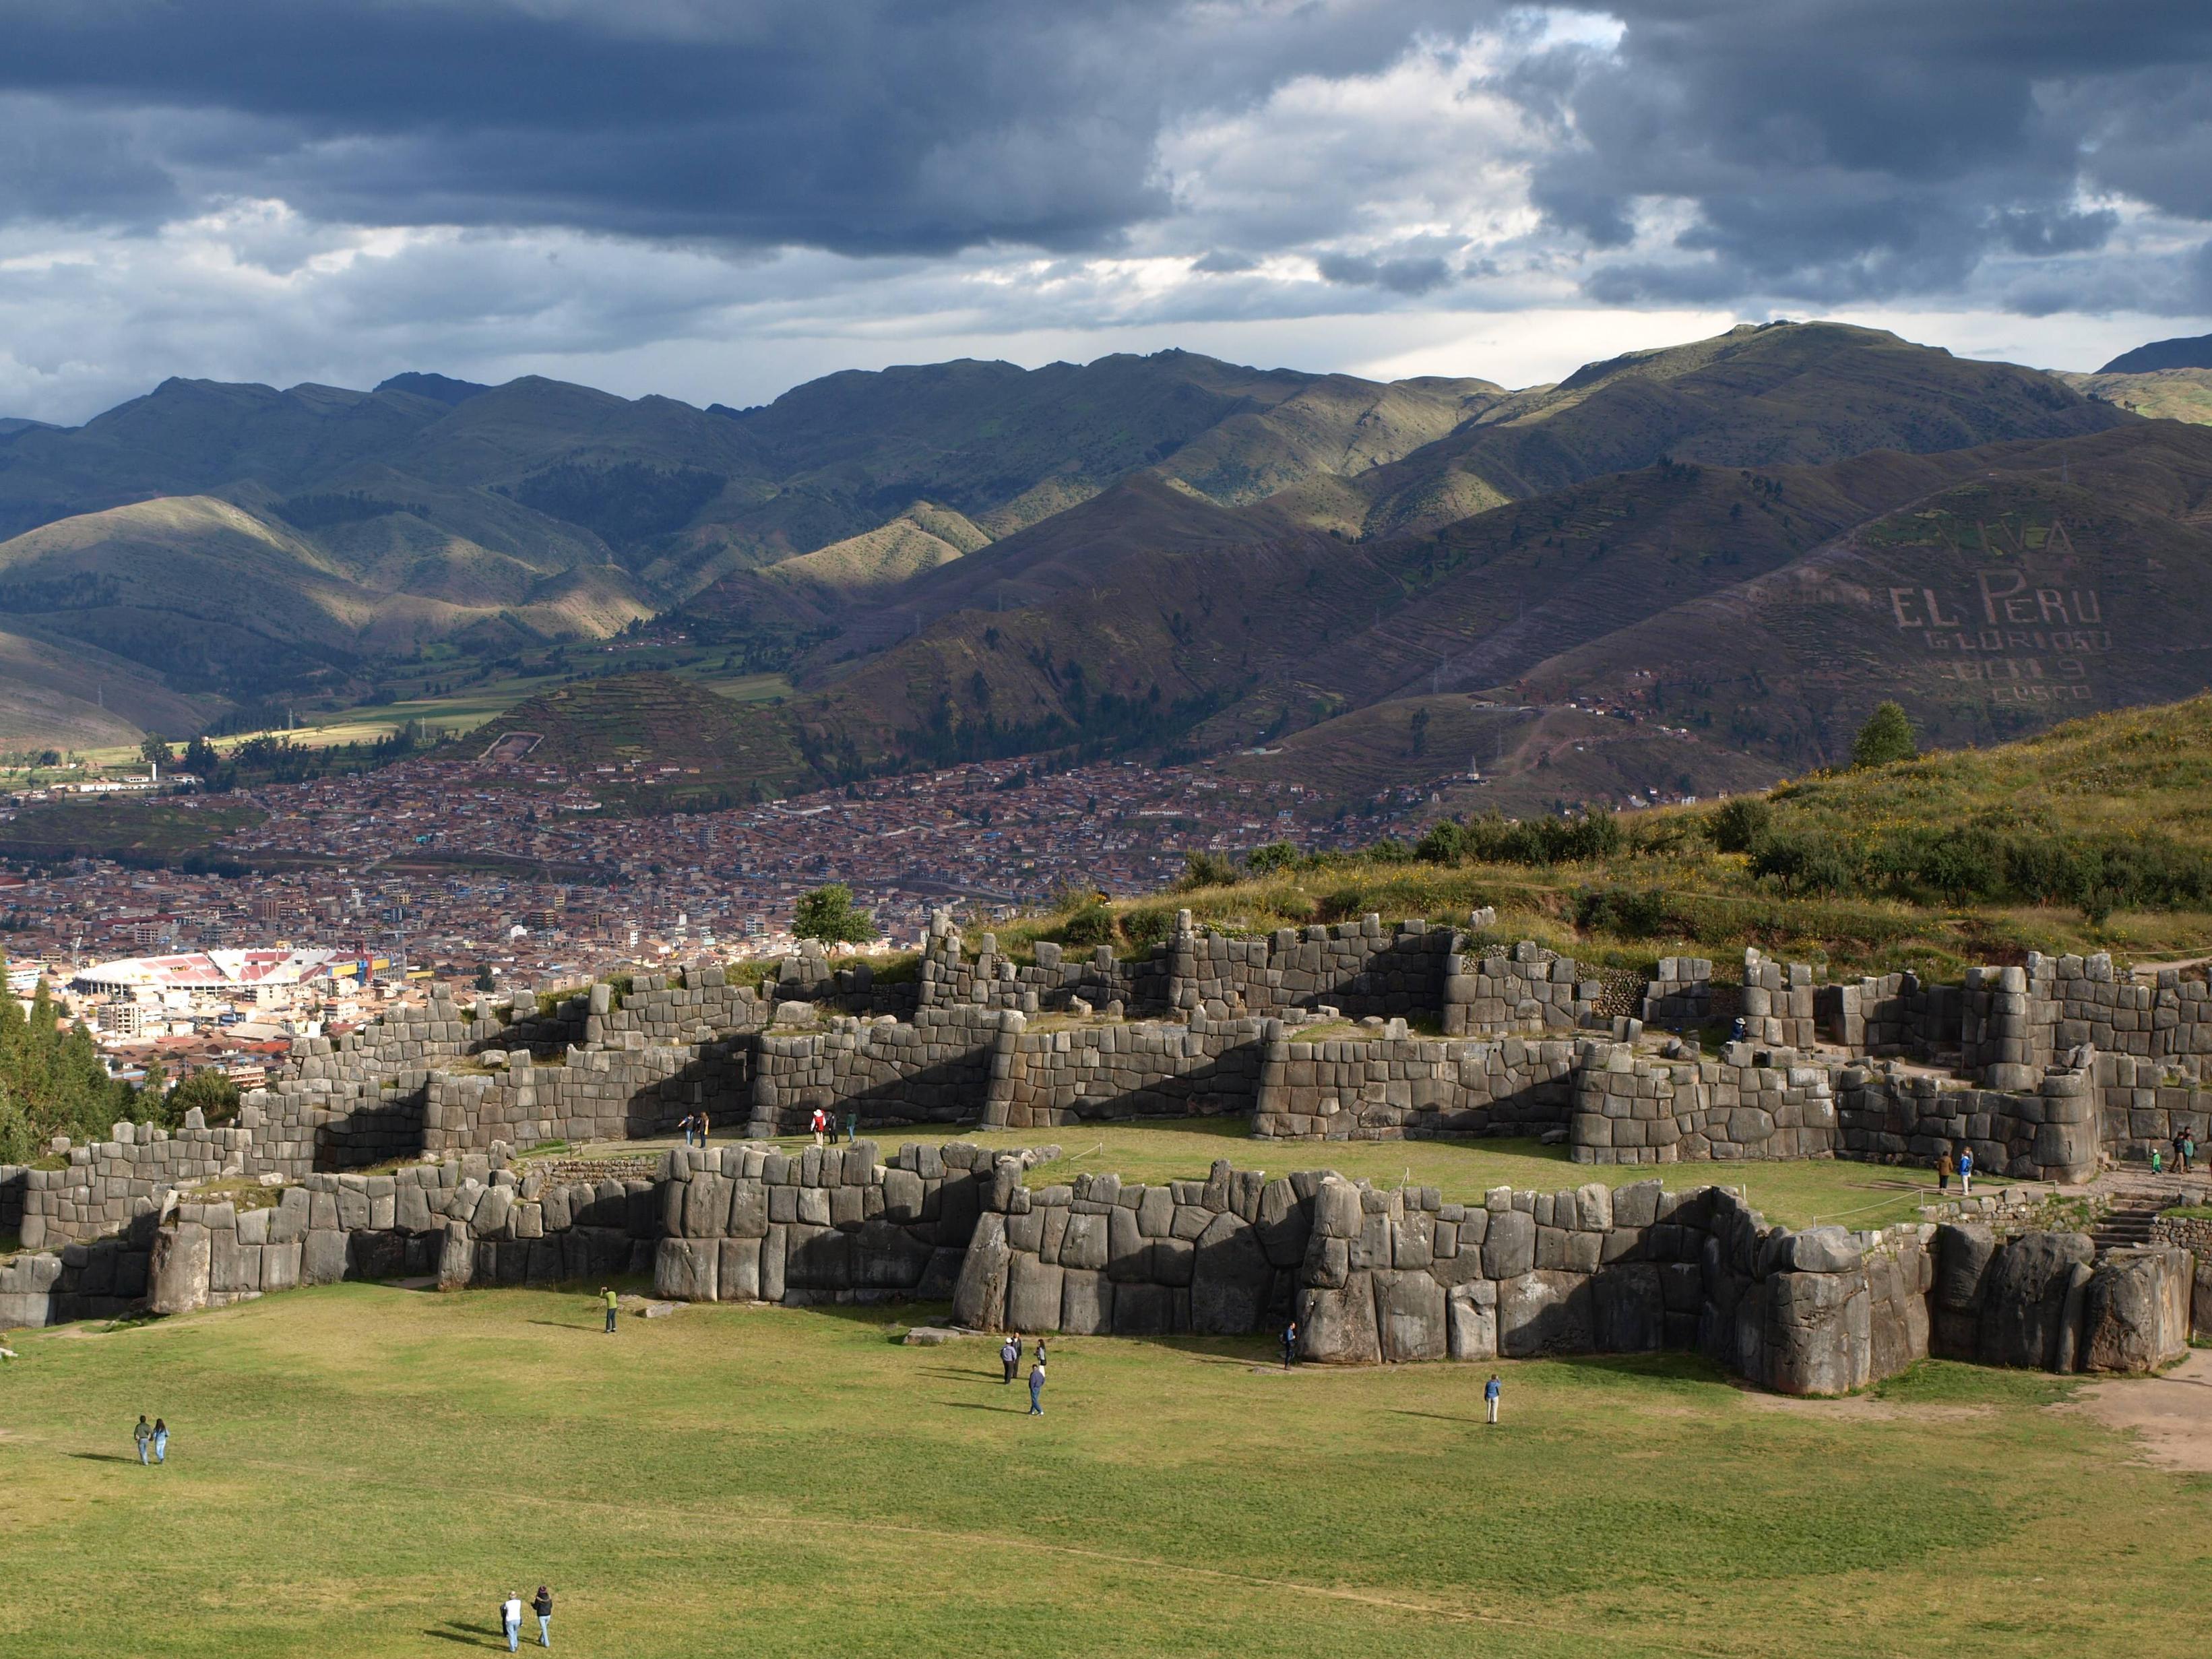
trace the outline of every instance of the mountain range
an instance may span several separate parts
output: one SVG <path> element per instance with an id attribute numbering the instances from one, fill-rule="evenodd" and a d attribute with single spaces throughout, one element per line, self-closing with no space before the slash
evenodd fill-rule
<path id="1" fill-rule="evenodd" d="M 77 428 L 0 423 L 0 746 L 184 736 L 244 703 L 368 701 L 401 665 L 514 663 L 556 644 L 643 632 L 787 672 L 792 694 L 770 705 L 711 702 L 685 717 L 732 721 L 722 787 L 757 793 L 891 766 L 1030 752 L 1212 755 L 1238 775 L 1297 778 L 1336 800 L 1399 787 L 1509 805 L 1723 789 L 1838 759 L 1872 703 L 1893 696 L 1944 741 L 1997 738 L 2072 713 L 2173 696 L 2204 684 L 2205 629 L 2190 600 L 2212 571 L 2212 431 L 2185 421 L 2212 372 L 2183 367 L 2072 377 L 1957 357 L 1872 330 L 1815 322 L 1742 326 L 1712 339 L 1595 362 L 1556 385 L 1512 391 L 1476 378 L 1391 381 L 1249 368 L 1177 350 L 1030 370 L 975 361 L 827 376 L 758 408 L 696 407 L 528 378 L 495 387 L 410 373 L 367 392 L 173 380 Z M 517 709 L 588 747 L 576 708 Z"/>

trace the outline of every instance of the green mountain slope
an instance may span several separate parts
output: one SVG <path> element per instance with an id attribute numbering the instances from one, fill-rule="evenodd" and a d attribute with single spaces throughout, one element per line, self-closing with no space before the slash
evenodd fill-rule
<path id="1" fill-rule="evenodd" d="M 2212 423 L 2212 368 L 2178 368 L 2137 372 L 2101 372 L 2093 374 L 2060 373 L 2055 376 L 2087 397 L 2147 418 L 2169 419 L 2203 424 Z"/>
<path id="2" fill-rule="evenodd" d="M 1268 505 L 1285 521 L 1335 523 L 1368 535 L 1419 532 L 1492 507 L 1667 458 L 1738 468 L 1814 465 L 1880 448 L 1924 453 L 2016 438 L 2059 436 L 2101 430 L 2128 417 L 2110 405 L 2096 404 L 2037 370 L 1962 359 L 1873 330 L 1820 322 L 1742 326 L 1711 340 L 1593 363 L 1559 384 L 1502 401 L 1449 435 L 1351 483 L 1294 489 Z"/>

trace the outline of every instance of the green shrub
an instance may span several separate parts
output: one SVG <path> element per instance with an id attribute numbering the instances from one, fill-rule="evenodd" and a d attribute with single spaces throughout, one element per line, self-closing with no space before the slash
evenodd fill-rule
<path id="1" fill-rule="evenodd" d="M 1211 887 L 1233 884 L 1237 880 L 1237 872 L 1233 862 L 1224 855 L 1201 850 L 1187 852 L 1185 872 L 1175 884 L 1177 891 L 1189 891 Z"/>
<path id="2" fill-rule="evenodd" d="M 1092 902 L 1074 910 L 1057 930 L 1060 942 L 1066 945 L 1085 949 L 1114 943 L 1116 933 L 1115 916 L 1110 907 L 1104 902 Z"/>
<path id="3" fill-rule="evenodd" d="M 1771 830 L 1775 814 L 1771 802 L 1764 796 L 1751 795 L 1735 798 L 1724 803 L 1712 817 L 1711 824 L 1714 843 L 1721 852 L 1750 854 Z"/>

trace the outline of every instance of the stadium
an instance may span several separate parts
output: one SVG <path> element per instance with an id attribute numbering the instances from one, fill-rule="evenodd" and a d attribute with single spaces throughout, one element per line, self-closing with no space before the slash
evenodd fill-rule
<path id="1" fill-rule="evenodd" d="M 128 994 L 143 989 L 191 991 L 246 992 L 261 986 L 296 985 L 356 972 L 356 958 L 330 951 L 269 950 L 227 950 L 120 959 L 88 966 L 74 975 L 70 982 L 72 990 L 94 994 Z"/>

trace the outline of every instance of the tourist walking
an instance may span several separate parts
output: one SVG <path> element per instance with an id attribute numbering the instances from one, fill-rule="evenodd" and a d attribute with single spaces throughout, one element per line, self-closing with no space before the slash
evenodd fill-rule
<path id="1" fill-rule="evenodd" d="M 817 1148 L 825 1146 L 825 1137 L 830 1122 L 824 1109 L 818 1106 L 811 1113 L 811 1127 Z"/>
<path id="2" fill-rule="evenodd" d="M 1032 1368 L 1029 1375 L 1030 1401 L 1030 1414 L 1036 1415 L 1043 1414 L 1041 1401 L 1042 1391 L 1046 1381 L 1046 1366 L 1041 1357 Z"/>
<path id="3" fill-rule="evenodd" d="M 1936 1167 L 1939 1181 L 1939 1192 L 1948 1192 L 1949 1185 L 1956 1169 L 1955 1160 L 1948 1147 L 1940 1155 Z"/>
<path id="4" fill-rule="evenodd" d="M 1959 1156 L 1958 1166 L 1961 1186 L 1962 1195 L 1971 1196 L 1971 1186 L 1973 1171 L 1973 1155 L 1970 1146 L 1962 1148 Z"/>
<path id="5" fill-rule="evenodd" d="M 1016 1371 L 1021 1355 L 1021 1346 L 1018 1337 L 1010 1334 L 1004 1341 L 1000 1352 L 1004 1373 L 1003 1383 L 1009 1386 L 1015 1379 Z"/>
<path id="6" fill-rule="evenodd" d="M 169 1438 L 169 1433 L 164 1419 L 158 1418 L 154 1422 L 152 1432 L 153 1461 L 157 1465 L 165 1463 L 167 1445 Z"/>
<path id="7" fill-rule="evenodd" d="M 1284 1370 L 1288 1370 L 1294 1365 L 1297 1338 L 1297 1327 L 1294 1319 L 1285 1326 L 1281 1334 L 1281 1345 Z"/>
<path id="8" fill-rule="evenodd" d="M 2154 1145 L 2151 1147 L 2150 1157 L 2151 1171 L 2154 1176 L 2162 1174 L 2162 1151 L 2158 1146 Z"/>
<path id="9" fill-rule="evenodd" d="M 2192 1149 L 2190 1146 L 2185 1130 L 2177 1130 L 2172 1139 L 2176 1170 L 2185 1176 L 2190 1172 L 2190 1155 Z"/>
<path id="10" fill-rule="evenodd" d="M 2180 1147 L 2180 1165 L 2182 1173 L 2185 1175 L 2191 1172 L 2197 1149 L 2192 1131 L 2184 1130 Z"/>
<path id="11" fill-rule="evenodd" d="M 501 1624 L 510 1652 L 518 1650 L 523 1605 L 519 1596 L 510 1592 L 509 1596 L 501 1603 L 500 1611 Z"/>
<path id="12" fill-rule="evenodd" d="M 848 1146 L 855 1143 L 857 1136 L 858 1113 L 848 1112 L 845 1121 L 845 1139 Z"/>
<path id="13" fill-rule="evenodd" d="M 600 1294 L 604 1303 L 605 1313 L 605 1329 L 606 1334 L 614 1334 L 617 1329 L 618 1299 L 617 1293 L 611 1287 L 603 1285 Z"/>
<path id="14" fill-rule="evenodd" d="M 139 1460 L 143 1466 L 149 1462 L 149 1449 L 153 1436 L 153 1431 L 146 1417 L 141 1413 L 134 1431 L 134 1437 L 137 1449 Z"/>
<path id="15" fill-rule="evenodd" d="M 541 1646 L 550 1650 L 550 1622 L 553 1610 L 553 1599 L 548 1586 L 542 1584 L 538 1588 L 532 1607 L 540 1626 Z"/>
<path id="16" fill-rule="evenodd" d="M 703 1111 L 696 1115 L 696 1120 L 699 1146 L 703 1148 L 707 1146 L 710 1136 L 710 1121 L 708 1114 Z"/>
<path id="17" fill-rule="evenodd" d="M 1496 1425 L 1499 1419 L 1499 1411 L 1502 1386 L 1499 1376 L 1493 1372 L 1486 1383 L 1484 1390 L 1487 1424 Z"/>

